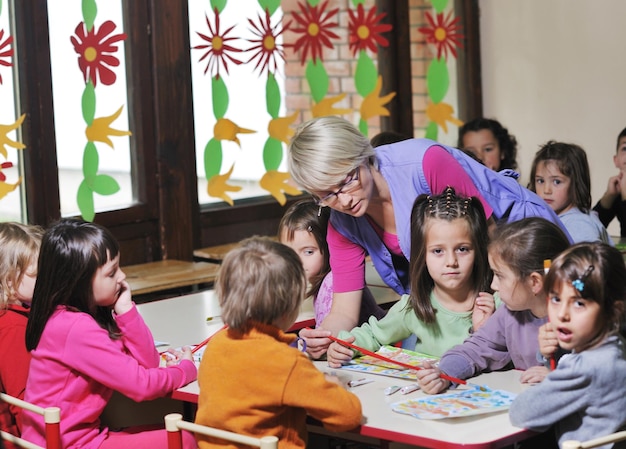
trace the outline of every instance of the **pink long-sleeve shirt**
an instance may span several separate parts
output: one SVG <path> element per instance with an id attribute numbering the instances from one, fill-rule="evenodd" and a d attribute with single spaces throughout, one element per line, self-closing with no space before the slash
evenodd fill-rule
<path id="1" fill-rule="evenodd" d="M 94 449 L 100 446 L 108 434 L 108 428 L 100 428 L 100 416 L 113 392 L 117 391 L 136 401 L 150 400 L 163 396 L 196 379 L 197 370 L 193 362 L 184 359 L 179 365 L 166 368 L 159 367 L 159 355 L 154 345 L 153 336 L 135 307 L 123 314 L 115 317 L 122 334 L 120 339 L 114 340 L 110 338 L 107 331 L 101 328 L 91 316 L 85 313 L 72 311 L 61 305 L 48 320 L 38 345 L 33 352 L 26 389 L 25 400 L 42 407 L 56 406 L 61 408 L 61 431 L 62 447 L 66 449 L 79 448 Z M 44 445 L 43 417 L 24 411 L 23 422 L 23 437 L 37 444 Z"/>

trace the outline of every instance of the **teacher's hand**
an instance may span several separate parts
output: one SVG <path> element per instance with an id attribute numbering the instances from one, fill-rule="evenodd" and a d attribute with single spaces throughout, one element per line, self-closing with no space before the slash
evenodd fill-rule
<path id="1" fill-rule="evenodd" d="M 314 329 L 305 328 L 299 332 L 299 336 L 305 340 L 306 344 L 306 352 L 314 359 L 318 359 L 325 354 L 331 342 L 332 341 L 328 338 L 331 334 L 331 332 L 320 328 Z"/>

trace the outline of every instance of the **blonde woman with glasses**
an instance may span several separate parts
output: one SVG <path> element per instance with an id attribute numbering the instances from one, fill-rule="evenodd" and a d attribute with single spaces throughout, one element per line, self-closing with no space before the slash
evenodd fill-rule
<path id="1" fill-rule="evenodd" d="M 316 197 L 318 206 L 332 208 L 327 237 L 330 254 L 331 269 L 334 274 L 334 297 L 331 311 L 317 328 L 300 331 L 307 344 L 307 350 L 312 357 L 319 358 L 325 353 L 331 341 L 327 337 L 352 328 L 357 324 L 365 280 L 365 256 L 369 254 L 378 273 L 387 285 L 401 295 L 409 293 L 410 215 L 413 203 L 420 194 L 440 194 L 450 185 L 459 196 L 479 198 L 490 225 L 517 220 L 529 216 L 541 216 L 557 224 L 567 232 L 553 210 L 534 193 L 519 185 L 516 179 L 494 172 L 457 149 L 451 148 L 427 139 L 410 139 L 373 149 L 368 139 L 351 123 L 339 117 L 328 116 L 314 119 L 302 124 L 296 132 L 290 144 L 288 158 L 289 169 L 293 179 L 300 187 Z"/>

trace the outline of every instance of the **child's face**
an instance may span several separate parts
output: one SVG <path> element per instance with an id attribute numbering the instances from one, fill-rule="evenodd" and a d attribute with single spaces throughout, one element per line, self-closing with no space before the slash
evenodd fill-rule
<path id="1" fill-rule="evenodd" d="M 280 241 L 294 250 L 301 260 L 306 274 L 307 280 L 310 280 L 312 276 L 319 274 L 323 267 L 324 261 L 324 257 L 312 233 L 302 230 L 296 230 L 292 240 L 288 242 L 285 231 L 280 237 Z"/>
<path id="2" fill-rule="evenodd" d="M 122 282 L 127 278 L 119 266 L 119 255 L 112 260 L 109 258 L 106 263 L 97 269 L 92 282 L 92 286 L 95 303 L 100 306 L 107 307 L 112 307 L 119 297 L 122 290 Z"/>
<path id="3" fill-rule="evenodd" d="M 515 273 L 511 269 L 508 264 L 504 263 L 500 257 L 491 253 L 491 250 L 488 255 L 489 263 L 494 275 L 493 276 L 491 287 L 494 291 L 498 291 L 502 301 L 509 310 L 515 311 L 519 311 L 531 309 L 532 301 L 535 296 L 529 284 L 525 282 Z"/>
<path id="4" fill-rule="evenodd" d="M 475 249 L 472 242 L 469 224 L 465 219 L 457 219 L 450 221 L 431 218 L 426 224 L 426 264 L 429 274 L 433 279 L 436 287 L 452 294 L 458 290 L 465 290 L 469 287 L 473 288 L 470 283 L 475 259 Z"/>
<path id="5" fill-rule="evenodd" d="M 620 138 L 618 143 L 616 155 L 614 157 L 614 163 L 616 167 L 621 171 L 626 171 L 626 135 L 625 137 Z"/>
<path id="6" fill-rule="evenodd" d="M 472 131 L 466 132 L 463 136 L 463 149 L 472 152 L 484 165 L 493 170 L 498 171 L 500 168 L 501 162 L 504 157 L 504 153 L 500 149 L 498 141 L 490 129 L 483 129 L 478 131 Z"/>
<path id="7" fill-rule="evenodd" d="M 569 283 L 563 282 L 559 285 L 555 285 L 554 291 L 549 293 L 548 311 L 550 322 L 556 329 L 559 346 L 566 350 L 573 350 L 579 352 L 587 348 L 589 342 L 599 335 L 604 330 L 604 324 L 601 314 L 600 305 L 595 301 L 581 298 L 578 291 Z"/>
<path id="8" fill-rule="evenodd" d="M 20 302 L 30 304 L 32 301 L 33 294 L 35 286 L 37 271 L 37 264 L 31 264 L 23 275 L 21 281 L 16 290 L 16 299 Z"/>
<path id="9" fill-rule="evenodd" d="M 536 192 L 558 215 L 565 212 L 573 207 L 569 195 L 571 180 L 568 176 L 563 175 L 557 166 L 556 162 L 552 160 L 538 162 L 536 169 L 535 179 L 533 180 Z"/>

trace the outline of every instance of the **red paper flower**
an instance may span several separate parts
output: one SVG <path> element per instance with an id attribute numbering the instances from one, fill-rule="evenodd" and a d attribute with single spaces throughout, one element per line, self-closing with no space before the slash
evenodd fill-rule
<path id="1" fill-rule="evenodd" d="M 387 39 L 381 36 L 381 33 L 392 30 L 392 25 L 388 24 L 378 24 L 386 15 L 386 13 L 376 14 L 376 8 L 372 7 L 366 15 L 362 3 L 357 6 L 356 16 L 353 10 L 349 9 L 349 47 L 355 55 L 360 50 L 370 49 L 373 53 L 377 53 L 377 44 L 386 48 L 389 44 Z"/>
<path id="2" fill-rule="evenodd" d="M 431 27 L 422 27 L 417 29 L 426 36 L 426 42 L 437 46 L 437 59 L 440 59 L 443 53 L 444 59 L 447 59 L 447 52 L 449 49 L 453 56 L 457 57 L 456 48 L 462 48 L 462 44 L 461 40 L 464 36 L 459 31 L 462 27 L 458 24 L 460 17 L 452 18 L 452 11 L 450 11 L 445 19 L 443 13 L 436 14 L 436 22 L 428 11 L 424 14 Z"/>
<path id="3" fill-rule="evenodd" d="M 0 66 L 8 67 L 12 66 L 11 58 L 13 55 L 13 50 L 10 46 L 13 41 L 13 37 L 9 34 L 6 39 L 2 43 L 2 39 L 4 36 L 4 30 L 0 30 Z M 0 73 L 0 84 L 2 84 L 2 77 Z"/>
<path id="4" fill-rule="evenodd" d="M 3 172 L 2 174 L 2 169 L 11 168 L 13 167 L 13 163 L 11 162 L 5 162 L 0 164 L 0 181 L 2 182 L 6 181 L 6 176 Z"/>
<path id="5" fill-rule="evenodd" d="M 120 64 L 119 59 L 111 54 L 117 52 L 118 48 L 114 44 L 127 38 L 126 33 L 122 33 L 108 37 L 115 29 L 116 25 L 111 21 L 105 21 L 97 32 L 95 25 L 90 31 L 85 34 L 84 22 L 80 22 L 74 31 L 76 35 L 70 38 L 75 50 L 79 55 L 78 61 L 79 67 L 83 73 L 85 81 L 91 80 L 92 84 L 96 86 L 98 76 L 104 85 L 112 85 L 116 80 L 116 74 L 106 66 L 116 67 Z"/>
<path id="6" fill-rule="evenodd" d="M 255 70 L 260 67 L 261 72 L 268 70 L 274 74 L 277 70 L 277 58 L 285 59 L 283 45 L 278 45 L 277 39 L 289 26 L 289 22 L 282 30 L 280 21 L 275 27 L 271 27 L 269 10 L 265 9 L 265 21 L 259 14 L 258 19 L 258 25 L 251 19 L 247 19 L 252 27 L 252 32 L 259 38 L 248 40 L 255 45 L 245 51 L 255 51 L 254 55 L 246 62 L 250 63 L 256 59 L 258 60 L 255 66 Z"/>
<path id="7" fill-rule="evenodd" d="M 333 50 L 333 45 L 330 40 L 330 37 L 336 39 L 340 37 L 329 29 L 338 26 L 337 22 L 328 22 L 338 13 L 339 7 L 329 11 L 325 11 L 328 4 L 328 0 L 326 0 L 323 4 L 312 7 L 308 4 L 298 3 L 302 16 L 295 12 L 293 14 L 293 18 L 300 26 L 292 30 L 301 35 L 293 45 L 295 51 L 299 51 L 303 47 L 303 52 L 301 58 L 301 63 L 304 64 L 310 49 L 311 57 L 314 62 L 318 59 L 322 60 L 322 51 L 324 46 Z"/>
<path id="8" fill-rule="evenodd" d="M 242 50 L 233 47 L 227 44 L 227 42 L 238 39 L 234 37 L 228 37 L 228 33 L 233 30 L 234 25 L 229 28 L 220 34 L 220 22 L 219 11 L 215 7 L 215 28 L 214 30 L 206 15 L 206 21 L 209 31 L 208 36 L 198 32 L 196 33 L 209 44 L 197 45 L 192 49 L 207 49 L 199 60 L 199 63 L 208 57 L 207 64 L 204 73 L 210 70 L 212 75 L 218 79 L 221 64 L 228 75 L 228 67 L 227 62 L 229 61 L 237 65 L 242 64 L 242 61 L 236 59 L 227 53 L 230 52 L 242 52 Z"/>

